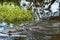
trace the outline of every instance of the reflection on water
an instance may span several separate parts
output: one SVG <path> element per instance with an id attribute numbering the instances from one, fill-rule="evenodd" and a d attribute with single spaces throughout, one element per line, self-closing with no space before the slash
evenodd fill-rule
<path id="1" fill-rule="evenodd" d="M 0 40 L 14 40 L 16 38 L 13 37 L 9 37 L 11 36 L 7 37 L 0 36 Z"/>
<path id="2" fill-rule="evenodd" d="M 37 31 L 36 29 L 30 30 L 29 30 L 26 38 L 20 37 L 18 38 L 18 37 L 12 37 L 12 36 L 9 36 L 7 37 L 6 36 L 4 37 L 4 36 L 0 36 L 0 40 L 60 40 L 59 38 L 60 38 L 60 35 L 58 36 L 53 34 L 58 34 L 60 30 L 60 27 L 59 27 L 60 26 L 60 23 L 57 23 L 55 22 L 55 24 L 53 24 L 51 22 L 41 22 L 41 23 L 38 23 L 39 25 L 38 25 L 40 27 L 40 26 L 44 28 L 49 29 L 49 31 L 48 30 L 45 30 L 43 29 L 43 30 L 38 29 Z M 2 26 L 0 25 L 0 33 L 1 33 L 0 35 L 3 33 L 5 36 L 6 34 L 4 34 L 4 33 L 6 33 L 7 31 L 6 29 L 10 30 L 8 29 L 10 27 L 6 26 L 6 24 L 3 21 Z M 40 12 L 41 11 L 40 8 L 37 8 L 38 15 L 36 14 L 38 19 L 38 16 L 41 18 L 42 17 L 42 14 L 40 14 Z M 57 14 L 57 12 L 55 12 L 56 15 L 59 15 L 59 14 Z M 28 4 L 25 4 L 29 6 Z M 54 4 L 55 7 L 57 4 L 56 5 Z M 52 11 L 55 11 L 52 9 Z M 47 17 L 45 13 L 45 16 Z M 27 3 L 29 3 L 28 1 Z M 25 6 L 24 8 L 26 8 Z M 35 32 L 34 30 L 36 30 Z M 52 14 L 53 15 L 54 13 Z M 47 12 L 48 13 L 48 11 Z M 22 1 L 23 2 L 23 1 Z M 26 1 L 25 2 L 26 2 Z M 22 7 L 23 7 L 23 6 Z M 54 8 L 54 7 L 53 7 Z M 39 10 L 40 10 L 40 11 Z M 45 11 L 46 12 L 46 11 Z M 50 14 L 50 13 L 49 14 Z M 40 15 L 40 16 L 39 15 Z M 44 16 L 44 15 L 43 16 Z M 45 18 L 45 17 L 44 18 Z M 11 26 L 12 27 L 12 26 Z M 5 30 L 6 30 L 6 31 Z M 39 31 L 39 32 L 38 32 Z"/>
<path id="3" fill-rule="evenodd" d="M 0 40 L 13 40 L 15 38 L 13 37 L 9 36 L 5 33 L 9 30 L 5 30 L 11 28 L 9 27 L 8 26 L 6 23 L 3 22 L 1 23 L 0 24 Z M 7 36 L 8 36 L 8 37 L 7 38 Z"/>
<path id="4" fill-rule="evenodd" d="M 12 37 L 12 36 L 8 36 L 7 38 L 6 34 L 3 33 L 6 33 L 7 30 L 6 29 L 9 29 L 8 26 L 3 25 L 2 26 L 0 25 L 0 40 L 55 40 L 56 39 L 56 40 L 59 40 L 60 34 L 59 33 L 60 33 L 60 27 L 59 26 L 60 26 L 60 23 L 56 21 L 54 22 L 54 21 L 44 21 L 37 24 L 35 26 L 32 26 L 32 27 L 41 27 L 45 29 L 42 29 L 41 30 L 37 28 L 38 29 L 34 28 L 32 30 L 28 30 L 28 34 L 27 34 L 27 37 Z M 57 33 L 59 36 L 57 36 Z M 1 34 L 4 34 L 4 35 Z M 3 30 L 3 29 L 5 29 Z M 47 29 L 47 30 L 46 30 Z M 5 30 L 6 30 L 6 31 Z M 2 36 L 1 36 L 2 35 Z M 5 36 L 4 36 L 5 35 Z"/>
<path id="5" fill-rule="evenodd" d="M 60 27 L 59 26 L 60 26 L 60 23 L 57 22 L 55 21 L 55 22 L 45 22 L 45 23 L 43 23 L 43 26 L 40 26 L 38 25 L 40 27 L 44 28 L 44 29 L 42 29 L 40 30 L 40 29 L 34 29 L 32 31 L 29 31 L 29 33 L 27 37 L 27 40 L 55 40 L 56 39 L 56 40 L 60 40 L 59 37 L 60 37 Z M 45 30 L 45 27 L 47 30 Z M 38 27 L 36 26 L 36 27 Z M 56 23 L 55 23 L 56 22 Z M 42 24 L 42 23 L 41 23 Z M 55 26 L 54 26 L 55 25 Z M 59 36 L 58 36 L 59 35 Z"/>

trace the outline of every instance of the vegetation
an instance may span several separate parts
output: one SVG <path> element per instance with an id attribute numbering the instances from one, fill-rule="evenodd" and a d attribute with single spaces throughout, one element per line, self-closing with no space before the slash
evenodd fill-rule
<path id="1" fill-rule="evenodd" d="M 7 3 L 12 2 L 13 2 L 15 6 L 16 5 L 20 5 L 19 1 L 22 1 L 20 0 L 0 0 L 1 4 L 3 4 L 3 2 L 9 2 Z M 27 0 L 25 1 L 33 2 L 35 6 L 38 5 L 39 2 L 40 6 L 42 6 L 44 2 L 44 0 Z"/>
<path id="2" fill-rule="evenodd" d="M 2 6 L 4 2 L 7 2 L 8 5 L 9 2 L 13 2 L 15 6 L 16 5 L 19 5 L 19 0 L 0 0 L 0 4 L 1 2 Z"/>
<path id="3" fill-rule="evenodd" d="M 38 6 L 38 3 L 40 7 L 41 6 L 44 4 L 44 0 L 27 0 L 27 1 L 35 3 L 34 4 L 34 6 Z"/>
<path id="4" fill-rule="evenodd" d="M 0 3 L 0 21 L 4 21 L 5 22 L 14 24 L 18 23 L 22 23 L 31 22 L 33 18 L 32 12 L 28 10 L 25 11 L 23 10 L 19 7 L 18 6 L 14 7 L 13 7 L 9 5 L 3 5 L 2 7 Z"/>

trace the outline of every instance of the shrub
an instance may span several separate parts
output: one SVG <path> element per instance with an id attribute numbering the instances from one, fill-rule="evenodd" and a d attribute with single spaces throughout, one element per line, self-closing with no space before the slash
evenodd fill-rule
<path id="1" fill-rule="evenodd" d="M 19 23 L 19 24 L 22 23 L 31 22 L 33 18 L 32 12 L 28 10 L 25 11 L 21 9 L 21 8 L 17 6 L 18 7 L 13 7 L 9 5 L 1 6 L 0 4 L 0 21 L 4 21 L 5 22 L 14 24 Z"/>

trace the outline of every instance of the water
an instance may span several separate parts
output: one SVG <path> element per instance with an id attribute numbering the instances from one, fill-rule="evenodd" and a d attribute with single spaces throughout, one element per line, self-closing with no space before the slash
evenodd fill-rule
<path id="1" fill-rule="evenodd" d="M 2 24 L 0 24 L 0 40 L 50 40 L 53 36 L 49 36 L 48 34 L 54 34 L 54 33 L 59 33 L 59 28 L 58 27 L 56 27 L 57 25 L 56 24 L 52 26 L 50 24 L 48 25 L 48 23 L 46 22 L 45 23 L 43 22 L 43 23 L 39 23 L 40 24 L 40 26 L 44 26 L 45 27 L 46 26 L 47 29 L 48 27 L 50 25 L 51 28 L 49 28 L 50 29 L 50 31 L 41 31 L 41 30 L 37 30 L 41 32 L 37 32 L 37 31 L 29 31 L 26 38 L 22 38 L 20 37 L 18 38 L 18 37 L 13 37 L 8 35 L 8 36 L 6 34 L 9 31 L 10 27 L 6 23 L 3 22 Z M 37 19 L 37 21 L 40 21 L 40 18 L 46 18 L 51 16 L 59 16 L 59 12 L 58 12 L 59 10 L 58 10 L 59 9 L 59 3 L 56 2 L 51 6 L 52 15 L 51 15 L 51 13 L 49 12 L 49 10 L 44 10 L 42 8 L 39 7 L 36 8 L 36 11 L 35 14 L 36 14 L 36 19 Z M 30 2 L 28 2 L 24 0 L 22 1 L 21 1 L 22 4 L 21 5 L 23 9 L 25 9 L 26 11 L 27 7 L 29 7 Z M 32 7 L 32 12 L 34 12 L 34 7 Z M 23 3 L 25 3 L 25 5 L 23 5 Z M 42 10 L 45 12 L 43 13 Z M 45 6 L 48 7 L 48 5 Z M 56 27 L 55 29 L 54 27 Z M 17 34 L 19 34 L 18 32 Z M 50 16 L 47 15 L 50 15 Z M 55 7 L 57 7 L 55 8 Z M 41 25 L 41 24 L 43 24 Z M 33 4 L 32 5 L 33 5 Z M 45 8 L 44 9 L 45 9 Z M 54 10 L 53 10 L 54 9 Z M 45 14 L 44 14 L 45 13 Z M 60 25 L 59 26 L 60 26 Z M 12 27 L 12 26 L 11 26 Z M 54 27 L 53 26 L 54 26 Z M 7 30 L 6 30 L 7 29 Z"/>
<path id="2" fill-rule="evenodd" d="M 60 26 L 59 28 L 60 24 L 60 23 L 55 21 L 55 24 L 53 21 L 49 22 L 44 21 L 46 22 L 44 22 L 40 24 L 41 23 L 37 24 L 38 25 L 33 27 L 41 27 L 45 29 L 33 29 L 30 31 L 29 32 L 29 33 L 26 40 L 54 40 L 54 36 L 56 39 L 60 39 L 56 37 L 59 37 L 56 35 L 60 33 Z M 45 30 L 46 27 L 47 30 Z"/>
<path id="3" fill-rule="evenodd" d="M 7 35 L 9 34 L 5 34 L 9 31 L 5 30 L 9 28 L 7 24 L 5 22 L 1 22 L 3 23 L 0 23 L 0 40 L 13 40 L 14 38 Z"/>
<path id="4" fill-rule="evenodd" d="M 11 25 L 10 26 L 8 25 L 4 22 L 0 23 L 0 40 L 18 40 L 20 38 L 20 40 L 23 40 L 24 36 L 22 37 L 19 37 L 19 35 L 23 35 L 23 32 L 16 32 L 11 35 L 8 35 L 9 30 L 10 31 L 14 31 L 15 29 L 12 27 L 10 27 Z M 16 39 L 17 37 L 18 39 Z"/>
<path id="5" fill-rule="evenodd" d="M 0 40 L 14 40 L 16 38 L 12 37 L 4 37 L 0 36 Z"/>
<path id="6" fill-rule="evenodd" d="M 38 29 L 28 30 L 28 32 L 27 37 L 22 38 L 24 37 L 16 37 L 10 36 L 6 34 L 3 34 L 6 33 L 7 30 L 5 29 L 9 29 L 8 26 L 4 26 L 7 25 L 4 23 L 6 25 L 3 26 L 0 25 L 0 32 L 1 32 L 3 33 L 1 33 L 0 34 L 0 40 L 49 40 L 53 38 L 55 36 L 50 36 L 53 34 L 58 34 L 60 30 L 59 25 L 60 27 L 60 23 L 56 21 L 52 22 L 54 21 L 44 21 L 40 23 L 39 22 L 36 26 L 35 24 L 35 27 L 40 27 L 40 26 L 44 28 L 50 29 L 50 31 L 47 30 L 47 31 L 43 29 L 42 30 Z M 19 32 L 18 34 L 20 34 Z M 32 27 L 33 27 L 33 26 L 32 25 Z M 5 27 L 5 28 L 4 29 L 4 27 Z M 2 31 L 2 30 L 3 30 L 4 31 Z M 34 31 L 35 30 L 37 31 Z"/>

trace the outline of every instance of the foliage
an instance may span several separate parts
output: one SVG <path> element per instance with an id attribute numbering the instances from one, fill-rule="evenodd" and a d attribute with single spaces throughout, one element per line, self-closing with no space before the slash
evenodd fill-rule
<path id="1" fill-rule="evenodd" d="M 31 22 L 33 18 L 32 13 L 31 11 L 27 10 L 25 11 L 23 10 L 19 7 L 18 6 L 14 7 L 10 6 L 11 5 L 7 5 L 1 6 L 0 4 L 0 21 L 5 21 L 5 22 L 14 24 L 18 23 L 22 23 Z"/>
<path id="2" fill-rule="evenodd" d="M 26 1 L 33 2 L 35 6 L 39 4 L 39 6 L 42 6 L 44 4 L 44 0 L 28 0 Z"/>
<path id="3" fill-rule="evenodd" d="M 0 0 L 0 4 L 1 2 L 2 6 L 4 2 L 7 2 L 7 4 L 10 2 L 14 3 L 15 7 L 17 4 L 19 7 L 20 3 L 19 5 L 19 0 Z"/>

